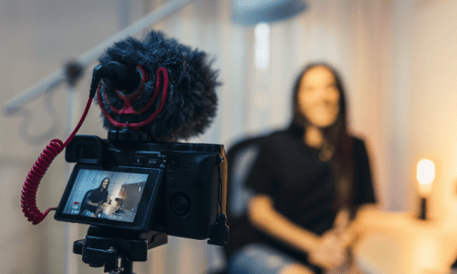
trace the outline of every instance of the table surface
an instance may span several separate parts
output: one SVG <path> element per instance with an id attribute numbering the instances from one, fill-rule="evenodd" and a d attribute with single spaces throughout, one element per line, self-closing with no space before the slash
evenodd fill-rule
<path id="1" fill-rule="evenodd" d="M 431 274 L 442 273 L 450 273 L 451 266 L 457 257 L 457 227 L 452 227 L 444 223 L 430 220 L 425 221 L 417 219 L 415 215 L 411 213 L 389 213 L 378 211 L 374 211 L 364 215 L 361 222 L 365 233 L 364 237 L 356 244 L 355 250 L 356 260 L 358 265 L 364 273 L 383 274 L 393 274 L 398 273 L 407 274 L 412 273 L 416 274 L 425 273 Z"/>

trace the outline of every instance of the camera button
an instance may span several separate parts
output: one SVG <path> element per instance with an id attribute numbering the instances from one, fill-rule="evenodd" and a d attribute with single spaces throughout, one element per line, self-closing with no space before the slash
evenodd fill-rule
<path id="1" fill-rule="evenodd" d="M 144 163 L 144 158 L 139 156 L 137 156 L 133 158 L 133 164 L 136 165 L 143 165 Z"/>
<path id="2" fill-rule="evenodd" d="M 180 217 L 182 217 L 188 214 L 190 210 L 191 206 L 191 204 L 188 198 L 182 195 L 179 194 L 172 198 L 171 203 L 171 208 L 173 213 Z"/>
<path id="3" fill-rule="evenodd" d="M 159 162 L 158 159 L 153 158 L 149 158 L 148 163 L 150 164 L 148 165 L 157 166 Z"/>
<path id="4" fill-rule="evenodd" d="M 178 168 L 179 164 L 179 160 L 175 157 L 170 157 L 165 160 L 166 168 L 169 169 L 173 170 L 174 169 Z"/>

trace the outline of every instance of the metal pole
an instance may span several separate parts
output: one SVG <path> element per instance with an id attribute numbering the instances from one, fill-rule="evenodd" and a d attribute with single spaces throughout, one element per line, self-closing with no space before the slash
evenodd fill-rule
<path id="1" fill-rule="evenodd" d="M 104 51 L 108 47 L 121 40 L 130 36 L 134 36 L 147 27 L 155 23 L 179 10 L 193 0 L 174 0 L 167 3 L 162 6 L 118 33 L 114 35 L 80 56 L 77 60 L 78 63 L 84 67 L 96 60 Z M 24 105 L 40 96 L 44 92 L 57 87 L 65 80 L 65 74 L 63 69 L 58 69 L 46 78 L 37 83 L 37 84 L 4 105 L 3 112 L 6 115 L 10 115 Z"/>

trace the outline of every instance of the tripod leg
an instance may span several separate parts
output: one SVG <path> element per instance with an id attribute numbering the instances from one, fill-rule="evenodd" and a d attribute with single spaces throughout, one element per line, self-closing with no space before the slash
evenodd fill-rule
<path id="1" fill-rule="evenodd" d="M 125 257 L 122 257 L 121 260 L 121 268 L 123 268 L 123 272 L 120 274 L 135 274 L 131 271 L 133 271 L 133 262 L 129 260 Z"/>

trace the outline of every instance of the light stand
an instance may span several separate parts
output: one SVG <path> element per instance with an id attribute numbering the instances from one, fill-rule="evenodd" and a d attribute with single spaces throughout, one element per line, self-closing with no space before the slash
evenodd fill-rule
<path id="1" fill-rule="evenodd" d="M 75 61 L 84 68 L 99 58 L 106 48 L 110 47 L 117 42 L 130 36 L 134 36 L 151 25 L 176 12 L 192 1 L 193 0 L 173 0 L 165 4 L 153 12 L 132 24 L 120 32 L 112 36 L 90 50 L 83 54 Z M 66 76 L 65 69 L 61 68 L 39 82 L 35 85 L 4 105 L 3 109 L 4 115 L 11 115 L 23 106 L 41 95 L 45 92 L 58 87 L 65 81 Z"/>

